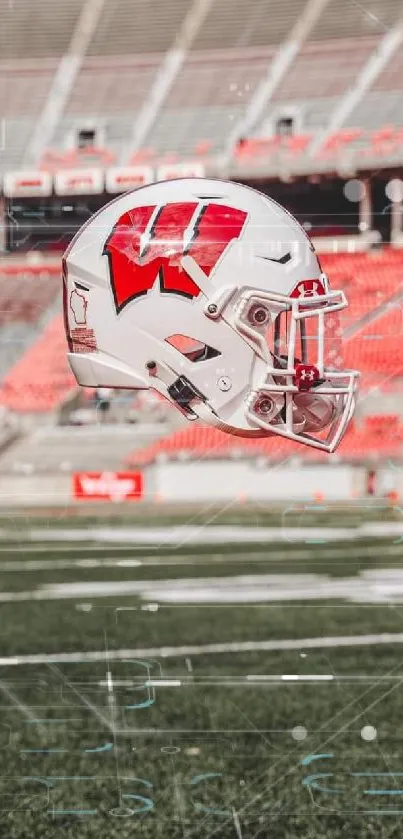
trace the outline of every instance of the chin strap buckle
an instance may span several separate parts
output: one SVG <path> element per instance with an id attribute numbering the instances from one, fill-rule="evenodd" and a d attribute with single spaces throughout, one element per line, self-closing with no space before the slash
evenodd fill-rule
<path id="1" fill-rule="evenodd" d="M 195 399 L 205 401 L 205 397 L 190 381 L 186 376 L 182 375 L 177 378 L 168 388 L 168 393 L 171 399 L 173 399 L 180 407 L 185 409 L 189 408 L 190 403 Z"/>

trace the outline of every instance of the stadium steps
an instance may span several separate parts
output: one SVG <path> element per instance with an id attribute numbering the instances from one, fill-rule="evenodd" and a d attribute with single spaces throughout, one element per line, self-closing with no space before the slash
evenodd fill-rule
<path id="1" fill-rule="evenodd" d="M 121 425 L 100 425 L 85 427 L 44 426 L 34 429 L 12 444 L 0 457 L 0 473 L 31 474 L 83 471 L 94 471 L 115 470 L 124 467 L 127 459 L 134 446 L 141 447 L 149 445 L 167 431 L 165 426 L 159 423 L 135 426 Z"/>

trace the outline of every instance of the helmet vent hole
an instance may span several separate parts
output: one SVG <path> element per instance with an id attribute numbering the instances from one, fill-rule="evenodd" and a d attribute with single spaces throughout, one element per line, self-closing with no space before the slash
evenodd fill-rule
<path id="1" fill-rule="evenodd" d="M 221 355 L 220 351 L 204 343 L 197 339 L 181 334 L 175 334 L 165 338 L 166 342 L 172 346 L 190 361 L 197 362 L 208 360 Z"/>

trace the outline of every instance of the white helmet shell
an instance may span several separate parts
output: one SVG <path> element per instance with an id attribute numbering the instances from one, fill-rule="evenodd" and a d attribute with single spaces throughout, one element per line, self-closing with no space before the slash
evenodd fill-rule
<path id="1" fill-rule="evenodd" d="M 216 179 L 187 178 L 151 184 L 118 197 L 93 216 L 73 239 L 63 259 L 65 321 L 70 365 L 80 385 L 157 390 L 191 420 L 199 419 L 241 436 L 266 436 L 274 433 L 329 451 L 335 450 L 353 412 L 358 373 L 341 370 L 341 344 L 338 312 L 347 305 L 343 292 L 331 292 L 309 238 L 293 217 L 273 200 L 249 187 Z"/>

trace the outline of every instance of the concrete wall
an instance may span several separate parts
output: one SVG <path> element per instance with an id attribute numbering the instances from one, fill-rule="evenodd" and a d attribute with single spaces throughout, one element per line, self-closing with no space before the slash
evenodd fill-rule
<path id="1" fill-rule="evenodd" d="M 340 464 L 314 466 L 294 465 L 264 465 L 254 461 L 218 461 L 214 462 L 170 462 L 157 464 L 145 470 L 145 490 L 144 501 L 186 504 L 235 501 L 276 503 L 274 502 L 320 500 L 334 502 L 365 497 L 367 468 Z M 0 508 L 22 507 L 63 507 L 73 504 L 70 475 L 0 475 Z M 381 497 L 394 491 L 403 499 L 403 470 L 384 465 L 377 471 L 376 494 Z"/>
<path id="2" fill-rule="evenodd" d="M 157 467 L 155 477 L 156 491 L 161 499 L 182 501 L 189 500 L 204 502 L 209 501 L 223 501 L 237 499 L 248 501 L 258 501 L 262 500 L 279 501 L 290 499 L 299 500 L 310 500 L 321 494 L 328 500 L 337 501 L 352 497 L 354 486 L 354 468 L 349 466 L 303 466 L 293 467 L 281 465 L 259 468 L 256 463 L 247 461 L 223 462 L 182 463 L 172 462 Z"/>

